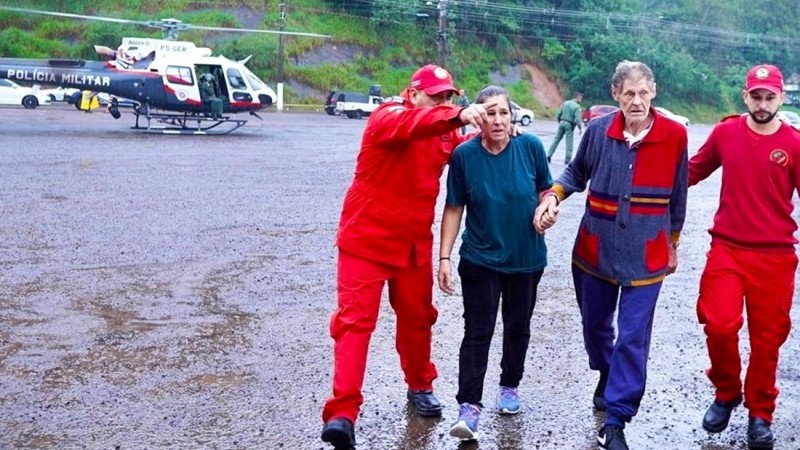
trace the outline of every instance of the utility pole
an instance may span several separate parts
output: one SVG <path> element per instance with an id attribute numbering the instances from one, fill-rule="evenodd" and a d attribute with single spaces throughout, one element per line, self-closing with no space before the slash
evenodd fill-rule
<path id="1" fill-rule="evenodd" d="M 278 35 L 278 49 L 277 72 L 277 82 L 283 82 L 284 76 L 284 47 L 283 40 L 284 36 L 282 33 Z M 286 14 L 286 0 L 281 0 L 280 4 L 279 27 L 279 31 L 283 32 L 285 28 Z"/>
<path id="2" fill-rule="evenodd" d="M 437 35 L 438 49 L 438 57 L 437 64 L 441 67 L 445 67 L 447 34 L 447 16 L 446 9 L 448 0 L 439 0 L 438 6 L 439 12 L 439 27 Z"/>

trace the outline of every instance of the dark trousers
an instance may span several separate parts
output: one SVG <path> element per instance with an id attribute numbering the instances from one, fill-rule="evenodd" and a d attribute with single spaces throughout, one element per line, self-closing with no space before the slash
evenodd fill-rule
<path id="1" fill-rule="evenodd" d="M 544 270 L 515 274 L 505 274 L 470 263 L 462 259 L 458 269 L 461 280 L 464 306 L 465 333 L 460 347 L 459 364 L 459 388 L 456 398 L 459 404 L 469 403 L 482 405 L 481 400 L 491 341 L 494 333 L 496 319 L 502 295 L 503 345 L 500 385 L 510 387 L 517 387 L 523 375 L 525 359 L 530 337 L 530 321 L 536 302 L 537 288 Z"/>
<path id="2" fill-rule="evenodd" d="M 588 355 L 590 368 L 599 371 L 608 371 L 609 377 L 604 395 L 606 399 L 608 410 L 606 424 L 624 427 L 637 412 L 645 390 L 648 358 L 655 307 L 662 283 L 634 287 L 617 285 L 591 275 L 573 265 L 572 269 L 577 299 L 581 311 L 585 349 Z M 618 334 L 616 341 L 613 320 L 618 298 L 617 328 Z"/>

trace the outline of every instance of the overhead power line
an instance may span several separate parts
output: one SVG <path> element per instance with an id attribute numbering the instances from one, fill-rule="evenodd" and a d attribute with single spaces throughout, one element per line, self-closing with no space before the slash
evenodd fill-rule
<path id="1" fill-rule="evenodd" d="M 515 5 L 506 5 L 475 0 L 462 0 L 449 6 L 456 14 L 456 18 L 471 20 L 494 20 L 504 24 L 513 21 L 519 25 L 520 33 L 492 33 L 497 35 L 516 36 L 531 36 L 529 30 L 541 26 L 556 26 L 574 30 L 579 27 L 599 30 L 606 29 L 613 29 L 625 31 L 644 29 L 648 32 L 666 36 L 687 37 L 702 43 L 724 44 L 732 46 L 785 45 L 800 46 L 800 38 L 793 37 L 765 35 L 673 21 L 651 16 L 571 10 Z M 387 0 L 384 4 L 400 6 L 406 4 L 407 0 Z M 399 24 L 409 24 L 414 18 L 398 18 L 390 21 Z M 351 0 L 351 2 L 372 5 L 372 0 Z M 460 27 L 456 21 L 456 30 L 474 32 Z"/>

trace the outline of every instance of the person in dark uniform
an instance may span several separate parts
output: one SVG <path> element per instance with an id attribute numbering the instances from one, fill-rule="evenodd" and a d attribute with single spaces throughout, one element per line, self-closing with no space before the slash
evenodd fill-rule
<path id="1" fill-rule="evenodd" d="M 200 76 L 199 88 L 202 102 L 209 106 L 211 117 L 215 119 L 219 119 L 222 118 L 222 100 L 218 97 L 213 84 L 214 77 L 209 72 Z"/>
<path id="2" fill-rule="evenodd" d="M 558 126 L 555 136 L 547 153 L 549 163 L 558 146 L 562 138 L 565 138 L 565 143 L 566 147 L 565 154 L 565 165 L 571 161 L 573 149 L 573 132 L 576 126 L 581 132 L 582 128 L 581 110 L 580 103 L 583 98 L 582 93 L 576 93 L 573 99 L 568 100 L 563 103 L 560 108 L 557 116 Z"/>
<path id="3" fill-rule="evenodd" d="M 463 108 L 469 107 L 470 103 L 470 102 L 466 94 L 466 91 L 462 89 L 457 101 L 457 105 Z M 466 134 L 466 125 L 465 125 L 460 128 L 462 134 Z"/>

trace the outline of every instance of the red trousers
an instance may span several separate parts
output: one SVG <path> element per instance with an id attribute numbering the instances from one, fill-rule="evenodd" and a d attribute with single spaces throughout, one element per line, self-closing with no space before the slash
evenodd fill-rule
<path id="1" fill-rule="evenodd" d="M 743 324 L 743 310 L 746 306 L 751 353 L 744 383 L 744 401 L 751 417 L 759 417 L 771 423 L 776 399 L 779 391 L 776 385 L 776 375 L 780 347 L 786 341 L 791 327 L 790 314 L 794 289 L 794 278 L 799 259 L 794 252 L 769 252 L 748 250 L 713 242 L 707 256 L 707 263 L 700 282 L 700 292 L 697 308 L 700 323 L 704 324 L 711 366 L 706 373 L 716 389 L 716 400 L 731 401 L 742 396 L 741 365 L 738 333 Z"/>
<path id="2" fill-rule="evenodd" d="M 363 398 L 361 391 L 364 380 L 369 342 L 377 322 L 382 292 L 385 282 L 389 284 L 389 301 L 396 314 L 396 345 L 406 382 L 410 390 L 430 390 L 437 375 L 436 367 L 431 360 L 431 345 L 432 327 L 439 315 L 433 304 L 432 292 L 433 284 L 432 265 L 430 261 L 422 265 L 415 265 L 412 254 L 406 267 L 395 267 L 368 260 L 340 251 L 338 262 L 338 307 L 331 317 L 330 332 L 335 342 L 334 353 L 333 395 L 326 401 L 322 414 L 323 421 L 327 423 L 332 418 L 341 417 L 356 421 Z"/>

